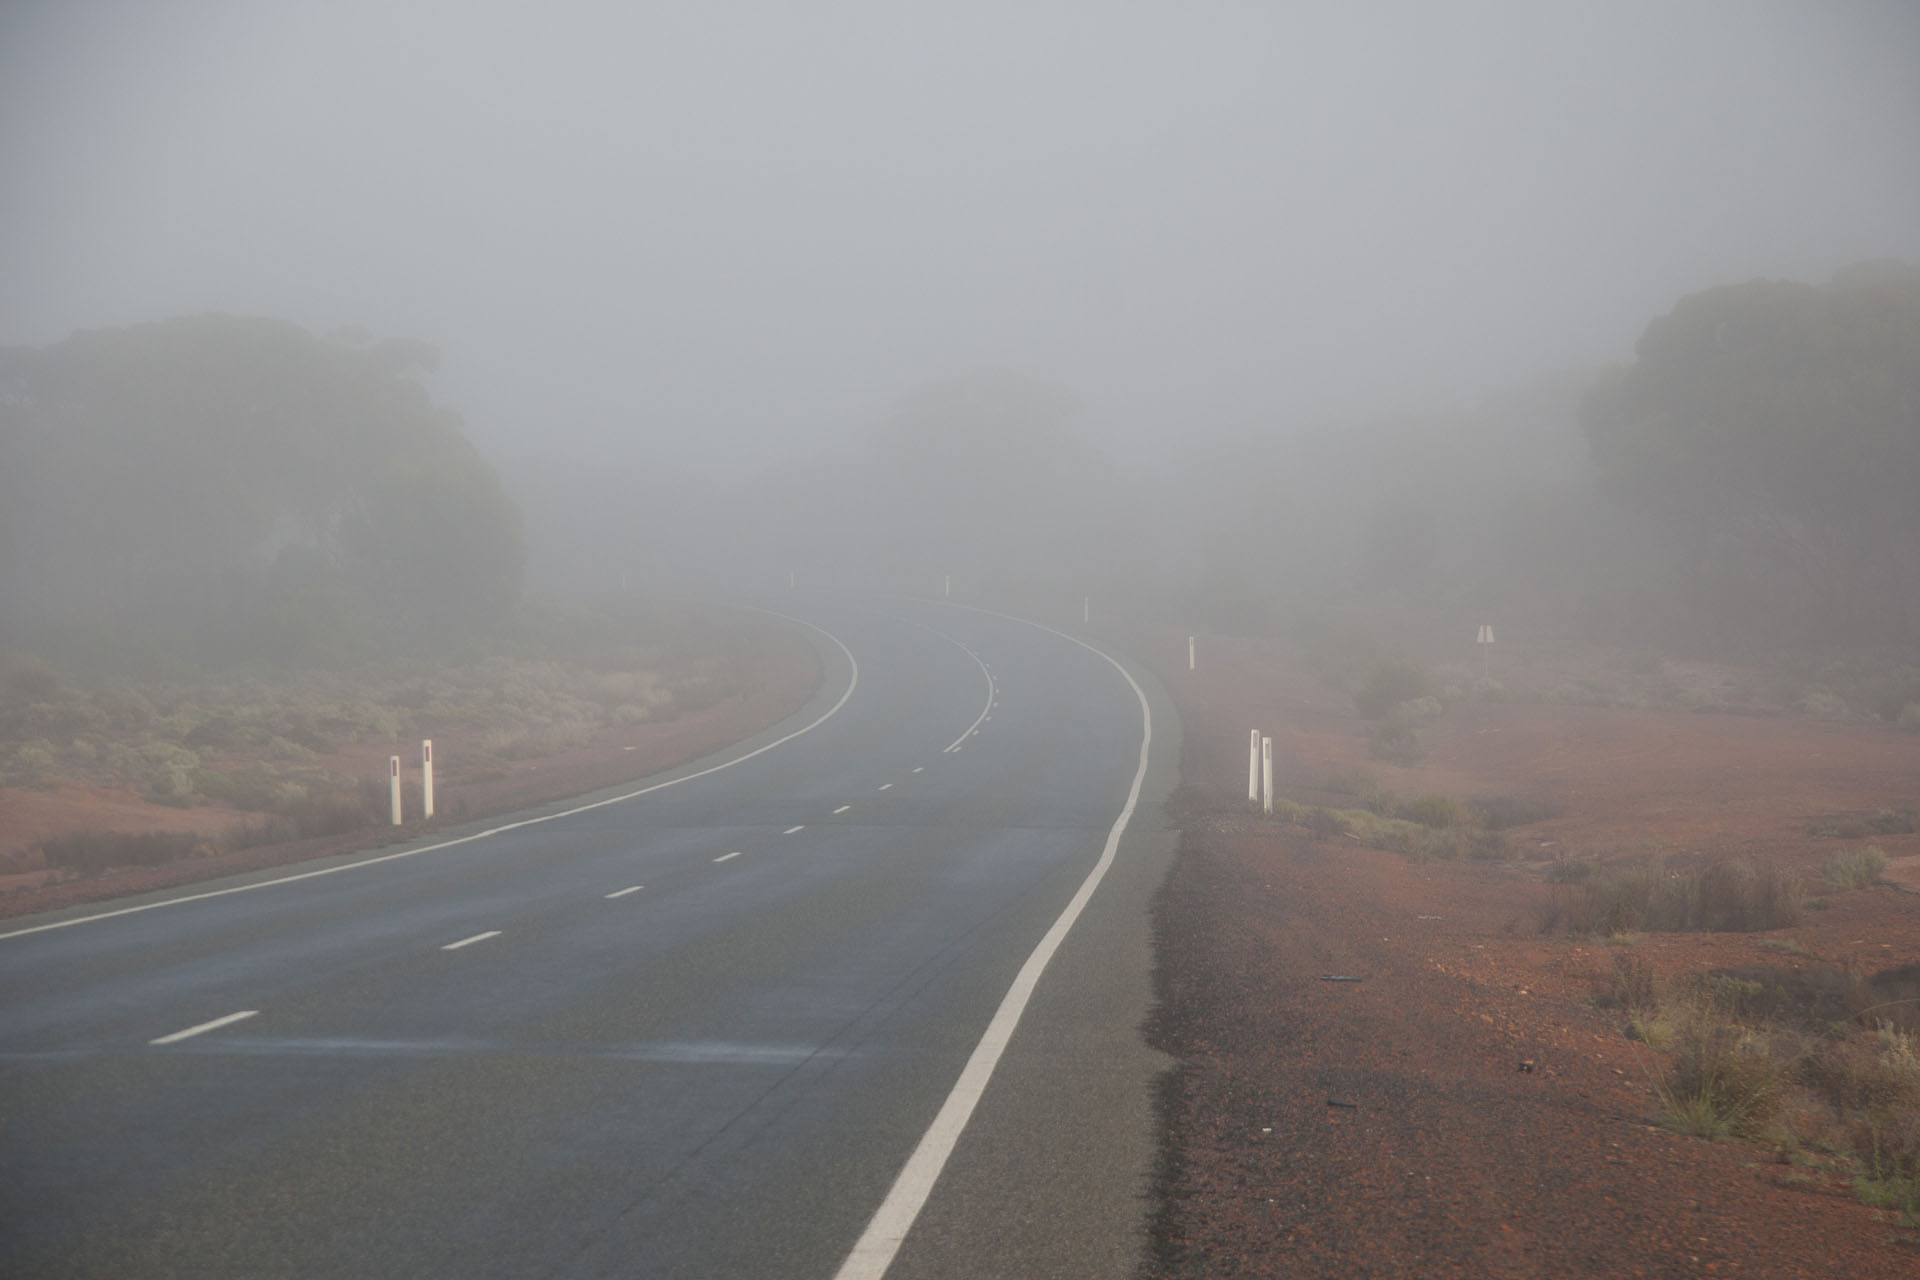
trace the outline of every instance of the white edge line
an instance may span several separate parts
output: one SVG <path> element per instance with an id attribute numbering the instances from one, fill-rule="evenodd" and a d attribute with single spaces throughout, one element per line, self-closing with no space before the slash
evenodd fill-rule
<path id="1" fill-rule="evenodd" d="M 258 1015 L 259 1010 L 243 1010 L 213 1020 L 150 1040 L 148 1044 L 156 1046 L 172 1044 Z"/>
<path id="2" fill-rule="evenodd" d="M 742 856 L 742 851 L 733 851 L 712 859 L 715 864 L 723 863 L 735 858 Z"/>
<path id="3" fill-rule="evenodd" d="M 502 931 L 498 930 L 490 930 L 444 945 L 440 948 L 444 951 L 450 951 L 460 949 L 476 943 L 500 936 Z"/>
<path id="4" fill-rule="evenodd" d="M 641 885 L 635 885 L 602 895 L 607 899 L 611 900 L 621 898 L 640 891 L 645 887 Z"/>
<path id="5" fill-rule="evenodd" d="M 1138 697 L 1144 722 L 1138 765 L 1128 796 L 1110 831 L 1101 856 L 1076 893 L 1024 963 L 935 1118 L 835 1276 L 835 1280 L 881 1280 L 926 1201 L 978 1103 L 1021 1018 L 1040 977 L 1115 859 L 1117 848 L 1137 804 L 1148 766 L 1152 729 L 1150 706 L 1142 688 L 1116 659 L 1086 642 L 1038 623 L 1028 624 L 1071 641 L 1104 659 L 1120 673 Z"/>
<path id="6" fill-rule="evenodd" d="M 859 683 L 859 666 L 852 653 L 838 637 L 811 622 L 781 614 L 771 614 L 819 632 L 839 648 L 850 664 L 850 680 L 839 699 L 819 717 L 802 728 L 749 752 L 706 769 L 595 802 L 507 824 L 462 837 L 315 870 L 71 918 L 0 933 L 0 941 L 78 925 L 173 906 L 302 881 L 446 849 L 537 824 L 571 816 L 597 808 L 621 803 L 741 764 L 813 730 L 844 708 Z"/>

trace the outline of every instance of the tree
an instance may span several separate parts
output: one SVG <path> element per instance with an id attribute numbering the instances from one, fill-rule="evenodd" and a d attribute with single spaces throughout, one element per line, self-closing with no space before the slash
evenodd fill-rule
<path id="1" fill-rule="evenodd" d="M 1637 345 L 1635 363 L 1604 373 L 1587 395 L 1581 416 L 1604 493 L 1656 523 L 1669 541 L 1672 587 L 1706 614 L 1722 635 L 1801 643 L 1831 640 L 1910 642 L 1920 631 L 1920 269 L 1881 261 L 1848 268 L 1824 286 L 1761 280 L 1691 295 L 1650 324 Z"/>
<path id="2" fill-rule="evenodd" d="M 79 334 L 44 350 L 8 350 L 0 361 L 0 588 L 9 602 L 5 624 L 12 638 L 77 630 L 123 633 L 130 628 L 202 652 L 246 656 L 275 641 L 299 652 L 306 638 L 329 637 L 319 647 L 341 657 L 344 636 L 427 635 L 496 618 L 516 597 L 523 554 L 519 514 L 450 414 L 434 407 L 418 376 L 436 357 L 424 343 L 328 341 L 282 320 L 214 315 Z M 269 625 L 275 618 L 307 620 L 308 625 Z"/>

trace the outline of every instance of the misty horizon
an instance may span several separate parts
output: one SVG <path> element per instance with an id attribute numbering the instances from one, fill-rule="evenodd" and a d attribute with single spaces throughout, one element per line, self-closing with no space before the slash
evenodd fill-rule
<path id="1" fill-rule="evenodd" d="M 1898 5 L 1384 6 L 1354 11 L 845 6 L 813 13 L 571 5 L 529 16 L 490 6 L 348 4 L 288 12 L 211 0 L 173 5 L 23 3 L 0 21 L 0 146 L 10 177 L 0 203 L 0 345 L 46 345 L 72 332 L 213 312 L 284 317 L 323 334 L 346 326 L 433 343 L 444 357 L 432 385 L 487 454 L 629 458 L 719 474 L 858 443 L 922 385 L 999 370 L 1060 387 L 1078 403 L 1077 430 L 1113 455 L 1154 457 L 1181 439 L 1456 407 L 1553 372 L 1626 360 L 1648 320 L 1699 289 L 1763 277 L 1823 282 L 1847 262 L 1920 255 L 1920 16 Z"/>

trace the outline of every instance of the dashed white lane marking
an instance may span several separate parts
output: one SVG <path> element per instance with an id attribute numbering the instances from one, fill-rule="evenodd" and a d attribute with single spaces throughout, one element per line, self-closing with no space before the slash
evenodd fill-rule
<path id="1" fill-rule="evenodd" d="M 441 946 L 442 951 L 450 951 L 463 948 L 501 935 L 501 930 L 490 930 Z"/>
<path id="2" fill-rule="evenodd" d="M 880 791 L 885 791 L 893 788 L 894 784 L 890 783 L 883 784 L 877 789 Z"/>
<path id="3" fill-rule="evenodd" d="M 742 851 L 733 851 L 713 859 L 715 864 L 723 863 L 732 859 L 742 856 Z"/>
<path id="4" fill-rule="evenodd" d="M 836 1275 L 836 1280 L 881 1280 L 917 1218 L 987 1086 L 1043 972 L 1114 861 L 1122 837 L 1138 802 L 1148 764 L 1153 721 L 1145 692 L 1119 662 L 1096 647 L 1037 623 L 1028 624 L 1057 635 L 1100 657 L 1117 670 L 1135 694 L 1142 713 L 1142 738 L 1136 771 L 1127 798 L 1108 835 L 1102 854 L 1075 894 L 1024 963 L 941 1108 Z"/>
<path id="5" fill-rule="evenodd" d="M 913 768 L 912 772 L 916 774 L 922 773 L 924 770 L 924 766 L 917 766 Z"/>
<path id="6" fill-rule="evenodd" d="M 958 641 L 937 632 L 957 645 L 973 660 L 982 672 L 987 682 L 986 701 L 979 716 L 954 742 L 944 749 L 944 753 L 953 753 L 958 751 L 963 743 L 977 731 L 982 723 L 988 719 L 997 698 L 997 686 L 989 669 L 974 651 Z"/>
<path id="7" fill-rule="evenodd" d="M 213 1020 L 150 1040 L 148 1044 L 157 1046 L 171 1044 L 256 1016 L 259 1011 L 255 1010 L 235 1012 Z"/>
<path id="8" fill-rule="evenodd" d="M 829 639 L 843 653 L 849 663 L 849 683 L 835 703 L 807 725 L 739 756 L 701 770 L 587 804 L 494 827 L 470 835 L 308 871 L 29 926 L 0 933 L 0 941 L 172 906 L 218 898 L 350 871 L 462 845 L 518 829 L 625 802 L 734 767 L 808 733 L 838 713 L 848 703 L 859 682 L 859 666 L 850 649 L 835 636 L 812 623 L 768 610 L 754 609 L 806 627 Z"/>
<path id="9" fill-rule="evenodd" d="M 782 832 L 783 835 L 789 835 L 797 833 L 805 829 L 804 824 L 799 824 L 791 827 Z"/>
<path id="10" fill-rule="evenodd" d="M 608 900 L 621 898 L 640 891 L 645 887 L 641 885 L 635 885 L 603 895 Z"/>
<path id="11" fill-rule="evenodd" d="M 832 811 L 834 816 L 847 812 L 852 808 L 851 804 L 844 804 Z"/>

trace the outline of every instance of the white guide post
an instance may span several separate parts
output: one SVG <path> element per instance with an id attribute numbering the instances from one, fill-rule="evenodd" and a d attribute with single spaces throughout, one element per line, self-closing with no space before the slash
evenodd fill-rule
<path id="1" fill-rule="evenodd" d="M 1257 728 L 1250 731 L 1250 745 L 1248 769 L 1247 799 L 1250 805 L 1260 800 L 1260 766 L 1262 734 Z"/>
<path id="2" fill-rule="evenodd" d="M 1189 672 L 1196 670 L 1196 637 L 1190 634 L 1187 639 L 1188 659 Z"/>
<path id="3" fill-rule="evenodd" d="M 1490 653 L 1494 640 L 1493 627 L 1489 624 L 1482 624 L 1479 628 L 1477 642 L 1483 649 L 1483 678 L 1490 678 Z"/>
<path id="4" fill-rule="evenodd" d="M 402 790 L 399 755 L 395 755 L 390 758 L 391 821 L 394 826 L 402 825 Z"/>
<path id="5" fill-rule="evenodd" d="M 1083 624 L 1090 622 L 1090 597 L 1083 596 Z"/>
<path id="6" fill-rule="evenodd" d="M 422 803 L 422 810 L 424 818 L 432 818 L 434 814 L 434 774 L 432 744 L 431 739 L 422 739 L 423 790 Z"/>
<path id="7" fill-rule="evenodd" d="M 943 575 L 943 596 L 950 599 L 951 593 L 951 575 Z"/>
<path id="8" fill-rule="evenodd" d="M 1274 810 L 1272 748 L 1272 738 L 1263 736 L 1261 742 L 1262 793 L 1263 813 L 1270 816 Z"/>
<path id="9" fill-rule="evenodd" d="M 788 577 L 788 586 L 790 591 L 795 590 L 795 572 L 790 569 Z"/>

